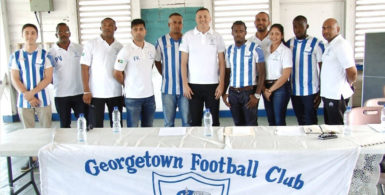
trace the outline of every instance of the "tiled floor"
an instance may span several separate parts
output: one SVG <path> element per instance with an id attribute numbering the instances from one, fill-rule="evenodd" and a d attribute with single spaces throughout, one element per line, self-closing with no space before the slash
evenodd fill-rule
<path id="1" fill-rule="evenodd" d="M 8 178 L 7 163 L 5 157 L 0 157 L 0 195 L 9 194 Z M 0 128 L 1 126 L 0 135 L 1 140 L 2 135 L 16 130 L 22 128 L 21 122 L 11 123 L 4 123 L 0 122 Z M 17 157 L 12 158 L 13 170 L 15 176 L 20 175 L 20 168 L 27 162 L 27 158 Z M 221 118 L 220 121 L 221 126 L 232 126 L 233 124 L 232 118 Z M 287 125 L 297 125 L 296 118 L 293 116 L 289 116 L 287 119 Z M 32 186 L 29 186 L 21 195 L 30 195 L 35 194 Z M 40 190 L 40 175 L 38 169 L 34 170 L 34 175 L 39 188 Z M 258 120 L 259 125 L 263 126 L 268 125 L 267 118 L 265 117 L 260 117 Z M 154 122 L 154 126 L 159 127 L 163 127 L 163 120 L 157 118 Z M 22 180 L 15 184 L 17 190 L 29 177 L 26 177 L 27 178 Z M 53 122 L 53 127 L 60 127 L 59 122 Z M 175 125 L 177 126 L 181 126 L 181 122 L 178 118 Z M 323 122 L 323 117 L 319 115 L 319 120 Z M 105 121 L 105 126 L 109 126 L 109 122 Z M 73 120 L 72 125 L 77 124 Z"/>

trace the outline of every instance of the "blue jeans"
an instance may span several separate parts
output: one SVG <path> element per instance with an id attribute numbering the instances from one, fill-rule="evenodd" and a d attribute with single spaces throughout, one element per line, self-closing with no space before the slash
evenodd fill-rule
<path id="1" fill-rule="evenodd" d="M 251 90 L 243 91 L 238 92 L 230 88 L 229 93 L 228 99 L 231 106 L 230 108 L 232 115 L 233 120 L 235 125 L 238 126 L 257 126 L 257 121 L 258 103 L 256 107 L 251 108 L 247 108 L 246 105 L 249 102 L 251 93 L 252 94 L 254 94 L 255 90 Z"/>
<path id="2" fill-rule="evenodd" d="M 270 97 L 270 101 L 268 101 L 264 96 L 264 103 L 267 116 L 268 120 L 270 126 L 285 126 L 286 124 L 285 118 L 286 116 L 287 107 L 290 97 L 290 86 L 289 82 L 287 82 L 284 84 L 278 89 L 273 92 Z M 266 84 L 266 88 L 272 87 L 267 85 Z"/>
<path id="3" fill-rule="evenodd" d="M 182 95 L 176 95 L 166 94 L 162 93 L 163 115 L 164 113 L 164 126 L 167 127 L 174 127 L 174 123 L 176 114 L 176 109 L 178 108 L 181 116 L 182 122 L 182 126 L 187 127 L 185 126 L 189 126 L 190 119 L 189 112 L 189 103 L 187 98 Z"/>
<path id="4" fill-rule="evenodd" d="M 310 125 L 317 124 L 317 111 L 315 107 L 314 109 L 314 100 L 317 94 L 311 94 L 313 95 L 301 96 L 296 96 L 292 95 L 291 98 L 294 112 L 295 112 L 297 119 L 299 125 Z"/>
<path id="5" fill-rule="evenodd" d="M 154 95 L 150 97 L 144 98 L 125 98 L 125 104 L 127 111 L 127 127 L 138 127 L 139 120 L 141 119 L 141 127 L 152 127 L 153 123 L 154 115 L 156 107 Z"/>

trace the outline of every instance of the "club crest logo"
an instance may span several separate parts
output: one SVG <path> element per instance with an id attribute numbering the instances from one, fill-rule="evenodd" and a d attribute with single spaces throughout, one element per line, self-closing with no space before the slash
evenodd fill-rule
<path id="1" fill-rule="evenodd" d="M 193 172 L 189 172 L 176 175 L 162 175 L 154 172 L 152 173 L 153 189 L 154 195 L 173 195 L 171 194 L 178 195 L 228 195 L 230 184 L 230 178 L 222 179 L 213 179 L 205 177 L 199 174 Z"/>

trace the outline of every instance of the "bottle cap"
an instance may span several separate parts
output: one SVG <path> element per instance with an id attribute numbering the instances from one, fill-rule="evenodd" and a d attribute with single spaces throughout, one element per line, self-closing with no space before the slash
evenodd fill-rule
<path id="1" fill-rule="evenodd" d="M 84 113 L 80 113 L 79 116 L 80 117 L 84 117 Z"/>
<path id="2" fill-rule="evenodd" d="M 114 110 L 118 110 L 118 106 L 114 106 Z"/>

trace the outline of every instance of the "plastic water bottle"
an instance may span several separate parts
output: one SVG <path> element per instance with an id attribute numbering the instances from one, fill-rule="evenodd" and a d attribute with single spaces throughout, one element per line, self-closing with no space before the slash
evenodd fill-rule
<path id="1" fill-rule="evenodd" d="M 210 135 L 211 137 L 213 133 L 212 122 L 213 124 L 212 120 L 212 116 L 209 109 L 206 109 L 205 113 L 204 114 L 204 136 L 210 137 Z"/>
<path id="2" fill-rule="evenodd" d="M 350 135 L 352 134 L 352 130 L 350 125 L 349 122 L 349 113 L 351 112 L 351 108 L 352 107 L 348 106 L 344 114 L 344 134 L 346 135 Z"/>
<path id="3" fill-rule="evenodd" d="M 384 127 L 385 127 L 385 104 L 381 111 L 381 126 Z"/>
<path id="4" fill-rule="evenodd" d="M 119 111 L 117 106 L 115 106 L 112 114 L 112 119 L 113 123 L 112 130 L 114 133 L 118 133 L 121 132 L 120 114 L 120 111 Z"/>
<path id="5" fill-rule="evenodd" d="M 84 115 L 85 114 L 81 113 L 80 112 L 79 117 L 77 121 L 77 139 L 79 143 L 83 143 L 87 141 L 87 126 L 85 117 L 84 119 Z"/>

